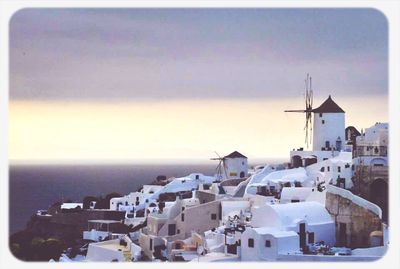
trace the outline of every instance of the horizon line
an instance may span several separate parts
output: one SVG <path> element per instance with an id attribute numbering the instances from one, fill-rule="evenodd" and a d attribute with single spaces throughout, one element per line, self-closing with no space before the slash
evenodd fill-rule
<path id="1" fill-rule="evenodd" d="M 156 164 L 171 165 L 183 164 L 194 165 L 211 165 L 217 163 L 212 160 L 207 160 L 194 158 L 178 159 L 162 159 L 156 158 L 152 159 L 148 158 L 142 159 L 77 159 L 62 159 L 52 160 L 48 159 L 34 160 L 8 160 L 8 166 L 25 166 L 33 165 L 31 166 L 42 165 L 152 165 Z M 255 165 L 269 163 L 275 163 L 277 162 L 282 163 L 287 162 L 288 158 L 279 156 L 280 157 L 252 158 L 249 162 L 248 160 L 249 165 Z"/>

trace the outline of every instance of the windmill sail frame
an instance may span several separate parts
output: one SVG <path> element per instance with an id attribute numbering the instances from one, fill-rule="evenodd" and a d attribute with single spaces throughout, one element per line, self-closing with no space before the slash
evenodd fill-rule
<path id="1" fill-rule="evenodd" d="M 304 128 L 305 134 L 305 143 L 307 147 L 308 148 L 312 141 L 312 129 L 313 131 L 312 125 L 313 99 L 312 80 L 311 76 L 307 73 L 307 76 L 304 82 L 305 82 L 305 92 L 304 96 L 305 102 L 305 109 L 303 110 L 285 110 L 285 112 L 290 112 L 305 113 L 306 115 L 306 120 Z"/>

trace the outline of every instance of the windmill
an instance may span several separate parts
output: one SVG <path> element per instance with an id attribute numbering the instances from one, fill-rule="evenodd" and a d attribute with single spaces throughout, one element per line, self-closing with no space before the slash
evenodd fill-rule
<path id="1" fill-rule="evenodd" d="M 313 101 L 313 100 L 312 79 L 307 73 L 307 76 L 305 80 L 305 109 L 303 110 L 285 110 L 285 112 L 291 112 L 306 113 L 306 120 L 304 129 L 305 131 L 305 142 L 308 148 L 309 143 L 311 143 L 312 128 L 312 124 L 311 124 L 313 108 L 312 109 Z"/>
<path id="2" fill-rule="evenodd" d="M 217 175 L 217 179 L 220 180 L 222 180 L 222 171 L 223 169 L 226 178 L 227 178 L 226 169 L 225 158 L 220 156 L 216 151 L 215 154 L 219 157 L 217 158 L 212 158 L 209 160 L 218 160 L 219 162 L 216 168 Z"/>

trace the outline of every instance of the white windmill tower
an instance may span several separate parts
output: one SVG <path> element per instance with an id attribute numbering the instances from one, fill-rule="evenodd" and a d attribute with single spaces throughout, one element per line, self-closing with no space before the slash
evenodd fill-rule
<path id="1" fill-rule="evenodd" d="M 345 111 L 336 104 L 330 95 L 319 107 L 312 109 L 313 99 L 312 80 L 308 73 L 305 82 L 306 87 L 305 98 L 305 110 L 285 110 L 285 112 L 295 112 L 306 113 L 306 121 L 304 129 L 306 133 L 305 140 L 307 147 L 312 140 L 313 144 L 313 151 L 330 150 L 340 151 L 345 141 Z M 311 120 L 313 116 L 313 126 L 311 126 Z"/>

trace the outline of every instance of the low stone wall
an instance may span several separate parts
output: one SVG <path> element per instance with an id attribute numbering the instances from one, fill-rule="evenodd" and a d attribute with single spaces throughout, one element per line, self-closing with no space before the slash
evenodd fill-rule
<path id="1" fill-rule="evenodd" d="M 340 246 L 344 246 L 352 248 L 361 248 L 369 247 L 369 236 L 371 232 L 382 229 L 382 221 L 379 215 L 379 207 L 375 206 L 375 210 L 373 210 L 373 204 L 359 197 L 352 194 L 349 191 L 329 185 L 326 196 L 326 208 L 333 218 L 334 218 L 336 227 L 336 245 Z"/>

